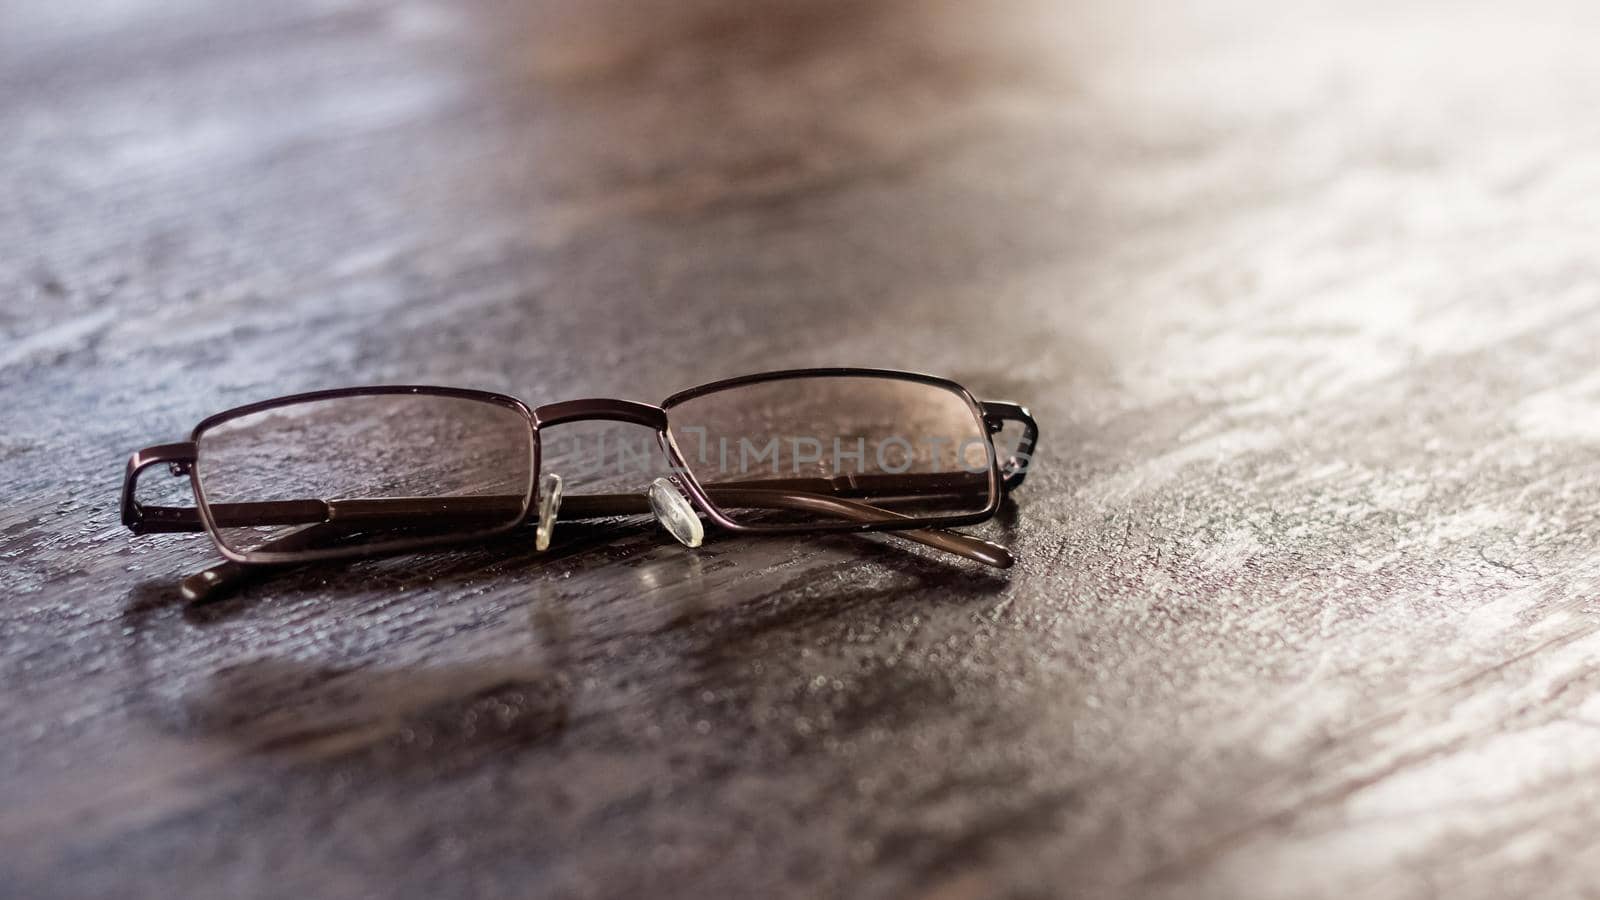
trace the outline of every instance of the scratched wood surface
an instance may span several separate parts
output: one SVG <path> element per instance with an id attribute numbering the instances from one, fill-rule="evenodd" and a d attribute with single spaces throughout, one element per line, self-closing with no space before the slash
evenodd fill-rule
<path id="1" fill-rule="evenodd" d="M 1408 897 L 1600 896 L 1600 636 L 1596 630 L 1600 519 L 1600 87 L 1594 3 L 1270 2 L 574 2 L 97 0 L 0 3 L 0 897 L 10 898 L 827 896 Z M 297 389 L 414 380 L 508 390 L 535 403 L 598 394 L 648 400 L 721 375 L 804 364 L 872 364 L 935 371 L 1036 411 L 1045 443 L 1016 505 L 976 533 L 1011 545 L 1020 564 L 1002 575 L 879 538 L 714 539 L 695 554 L 641 524 L 568 529 L 545 557 L 518 540 L 430 556 L 301 569 L 208 607 L 185 607 L 175 581 L 214 557 L 201 537 L 126 535 L 113 504 L 125 454 L 181 435 L 204 413 Z"/>

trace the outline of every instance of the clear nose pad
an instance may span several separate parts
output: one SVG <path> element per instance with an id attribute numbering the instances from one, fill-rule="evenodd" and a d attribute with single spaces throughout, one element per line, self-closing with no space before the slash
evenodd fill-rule
<path id="1" fill-rule="evenodd" d="M 652 509 L 656 518 L 671 535 L 686 547 L 695 548 L 701 545 L 704 535 L 703 526 L 693 506 L 670 480 L 658 477 L 650 484 L 647 494 Z"/>
<path id="2" fill-rule="evenodd" d="M 538 497 L 538 523 L 536 533 L 536 550 L 541 552 L 548 549 L 562 498 L 563 482 L 560 476 L 554 473 L 546 473 L 540 477 Z"/>

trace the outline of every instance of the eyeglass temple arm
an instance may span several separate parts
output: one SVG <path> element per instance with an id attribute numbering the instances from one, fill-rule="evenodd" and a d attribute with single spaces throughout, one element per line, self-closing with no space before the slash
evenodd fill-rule
<path id="1" fill-rule="evenodd" d="M 334 511 L 330 520 L 309 525 L 260 546 L 259 551 L 284 552 L 311 548 L 363 525 L 396 520 L 410 523 L 423 507 L 455 504 L 457 512 L 468 513 L 475 505 L 480 514 L 491 506 L 522 508 L 520 496 L 468 498 L 466 503 L 428 498 L 360 501 L 287 501 L 271 504 L 236 504 L 223 512 L 231 515 L 241 507 L 273 506 L 281 524 L 291 524 L 290 515 L 305 515 L 313 505 Z M 743 488 L 712 490 L 717 500 L 739 505 L 827 512 L 861 521 L 877 521 L 905 516 L 862 503 L 813 494 Z M 910 529 L 886 533 L 992 566 L 1007 569 L 1014 561 L 1005 547 L 945 529 Z M 651 513 L 648 497 L 643 494 L 572 495 L 562 502 L 560 520 L 571 520 Z M 216 597 L 270 566 L 246 565 L 227 560 L 183 579 L 179 589 L 186 601 L 197 602 Z M 406 510 L 398 515 L 381 513 L 382 505 L 404 504 Z M 340 503 L 349 511 L 339 514 Z"/>
<path id="2" fill-rule="evenodd" d="M 858 501 L 806 492 L 770 489 L 765 482 L 755 482 L 750 486 L 709 486 L 706 491 L 717 503 L 737 507 L 795 510 L 831 514 L 861 522 L 873 522 L 912 518 L 905 515 Z M 881 532 L 900 537 L 998 568 L 1009 568 L 1013 563 L 1013 558 L 1007 549 L 999 545 L 946 529 L 924 528 Z M 573 495 L 563 500 L 558 519 L 578 519 L 612 515 L 625 515 L 651 512 L 648 497 L 642 494 L 614 494 L 610 495 Z"/>
<path id="3" fill-rule="evenodd" d="M 454 514 L 468 519 L 498 516 L 521 508 L 521 496 L 498 497 L 344 499 L 328 501 L 314 499 L 211 504 L 212 516 L 223 526 L 312 524 L 334 517 L 404 524 L 408 518 L 437 517 Z M 842 498 L 865 493 L 887 501 L 896 488 L 905 492 L 899 499 L 927 501 L 961 494 L 959 486 L 938 475 L 880 475 L 758 480 L 737 485 L 747 495 L 759 490 L 765 499 L 773 500 L 782 494 Z M 138 503 L 134 495 L 140 471 L 165 459 L 140 459 L 138 454 L 129 466 L 122 499 L 122 522 L 135 534 L 205 531 L 203 519 L 195 507 L 152 506 Z M 644 494 L 613 494 L 609 495 L 570 495 L 565 502 L 562 519 L 650 513 Z M 174 475 L 187 475 L 187 463 L 172 462 Z M 736 486 L 713 486 L 707 491 L 719 497 Z M 875 510 L 903 519 L 873 506 L 859 504 L 863 510 Z M 747 497 L 747 502 L 728 504 L 763 507 Z M 945 488 L 943 494 L 930 493 L 930 488 Z M 861 518 L 831 508 L 846 518 Z"/>

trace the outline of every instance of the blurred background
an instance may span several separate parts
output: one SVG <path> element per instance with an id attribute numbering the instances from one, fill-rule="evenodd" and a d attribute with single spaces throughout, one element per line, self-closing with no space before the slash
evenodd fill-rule
<path id="1" fill-rule="evenodd" d="M 302 0 L 274 4 L 8 3 L 0 45 L 5 103 L 4 326 L 14 365 L 97 340 L 128 398 L 182 382 L 204 407 L 337 380 L 431 377 L 518 390 L 536 400 L 588 390 L 654 398 L 679 387 L 682 357 L 699 355 L 708 377 L 800 361 L 873 361 L 946 371 L 953 337 L 975 357 L 1006 357 L 1016 378 L 1048 356 L 1071 357 L 1073 373 L 1114 373 L 1141 402 L 1226 381 L 1222 367 L 1258 363 L 1260 379 L 1312 395 L 1337 389 L 1353 355 L 1381 368 L 1504 328 L 1530 313 L 1519 291 L 1416 327 L 1463 278 L 1486 292 L 1530 262 L 1559 278 L 1567 235 L 1587 234 L 1596 65 L 1579 45 L 1593 23 L 1588 4 L 1362 3 L 1040 3 L 812 2 L 376 3 Z M 1185 355 L 1195 304 L 1235 332 L 1239 353 Z M 52 372 L 12 369 L 42 387 L 10 402 L 50 396 Z M 1259 330 L 1299 328 L 1293 348 Z"/>

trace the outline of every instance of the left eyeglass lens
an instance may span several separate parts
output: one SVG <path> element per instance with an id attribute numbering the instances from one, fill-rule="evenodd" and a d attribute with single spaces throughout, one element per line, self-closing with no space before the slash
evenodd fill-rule
<path id="1" fill-rule="evenodd" d="M 261 410 L 217 423 L 198 436 L 195 468 L 209 513 L 225 546 L 236 552 L 306 553 L 331 549 L 406 543 L 426 539 L 458 539 L 501 530 L 521 519 L 533 492 L 533 435 L 528 419 L 516 408 L 487 400 L 424 394 L 374 394 L 311 400 Z"/>

